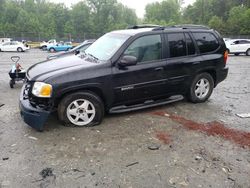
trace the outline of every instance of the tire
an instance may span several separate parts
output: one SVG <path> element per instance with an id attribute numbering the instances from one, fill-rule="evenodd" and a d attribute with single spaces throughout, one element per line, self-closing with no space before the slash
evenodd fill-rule
<path id="1" fill-rule="evenodd" d="M 1 48 L 0 51 L 1 52 L 2 52 Z"/>
<path id="2" fill-rule="evenodd" d="M 20 47 L 18 47 L 17 50 L 19 52 L 23 52 L 23 49 Z"/>
<path id="3" fill-rule="evenodd" d="M 235 56 L 239 56 L 239 53 L 234 53 Z"/>
<path id="4" fill-rule="evenodd" d="M 60 121 L 62 121 L 65 126 L 80 127 L 87 127 L 97 125 L 101 123 L 104 115 L 104 106 L 102 100 L 95 94 L 91 92 L 85 91 L 87 92 L 78 92 L 68 95 L 62 99 L 58 107 L 58 116 Z"/>
<path id="5" fill-rule="evenodd" d="M 47 51 L 47 46 L 42 46 L 41 49 L 45 51 L 46 49 Z"/>
<path id="6" fill-rule="evenodd" d="M 246 56 L 250 56 L 250 50 L 249 48 L 246 52 Z M 0 51 L 1 51 L 1 50 L 0 49 Z"/>
<path id="7" fill-rule="evenodd" d="M 50 52 L 54 52 L 57 51 L 53 48 L 50 48 L 49 51 Z"/>
<path id="8" fill-rule="evenodd" d="M 211 95 L 213 91 L 214 85 L 214 80 L 212 76 L 208 73 L 203 73 L 196 75 L 192 82 L 192 83 L 189 90 L 188 98 L 191 102 L 196 103 L 201 103 L 206 101 Z"/>
<path id="9" fill-rule="evenodd" d="M 9 82 L 10 88 L 14 88 L 15 81 L 14 80 L 10 80 Z"/>

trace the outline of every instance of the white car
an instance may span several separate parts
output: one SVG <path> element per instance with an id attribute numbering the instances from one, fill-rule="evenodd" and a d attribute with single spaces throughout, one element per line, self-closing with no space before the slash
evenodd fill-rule
<path id="1" fill-rule="evenodd" d="M 236 55 L 236 56 L 242 53 L 247 54 L 245 55 L 250 56 L 250 40 L 248 39 L 234 39 L 232 40 L 226 41 L 225 43 L 229 53 L 232 54 Z"/>
<path id="2" fill-rule="evenodd" d="M 16 41 L 9 41 L 11 42 L 6 42 L 2 44 L 0 44 L 0 51 L 5 51 L 10 52 L 12 51 L 23 52 L 31 48 L 26 45 L 20 42 Z"/>
<path id="3" fill-rule="evenodd" d="M 47 50 L 47 46 L 50 45 L 56 45 L 57 43 L 55 39 L 52 39 L 47 42 L 43 41 L 45 42 L 40 43 L 40 48 L 44 50 Z"/>

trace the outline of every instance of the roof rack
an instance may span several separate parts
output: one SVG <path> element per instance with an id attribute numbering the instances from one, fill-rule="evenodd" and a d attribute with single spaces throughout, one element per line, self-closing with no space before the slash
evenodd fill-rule
<path id="1" fill-rule="evenodd" d="M 186 29 L 202 29 L 209 30 L 210 28 L 206 26 L 201 25 L 185 24 L 184 25 L 180 25 L 166 26 L 167 27 L 160 26 L 153 29 L 153 31 L 162 30 L 173 28 Z"/>
<path id="2" fill-rule="evenodd" d="M 162 26 L 150 24 L 141 24 L 143 25 L 138 25 L 130 26 L 126 29 L 134 29 L 147 28 L 157 28 Z"/>

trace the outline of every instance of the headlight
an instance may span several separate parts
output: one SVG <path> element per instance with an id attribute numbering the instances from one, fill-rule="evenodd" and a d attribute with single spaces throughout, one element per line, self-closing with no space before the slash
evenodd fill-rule
<path id="1" fill-rule="evenodd" d="M 32 94 L 38 97 L 48 98 L 51 97 L 52 93 L 52 86 L 49 84 L 48 84 L 41 82 L 35 82 L 32 89 Z"/>

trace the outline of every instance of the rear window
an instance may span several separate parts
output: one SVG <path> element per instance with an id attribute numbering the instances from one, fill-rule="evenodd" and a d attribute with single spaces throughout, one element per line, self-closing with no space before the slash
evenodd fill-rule
<path id="1" fill-rule="evenodd" d="M 219 47 L 219 43 L 217 39 L 212 33 L 203 32 L 197 33 L 199 32 L 197 32 L 193 33 L 193 34 L 197 44 L 200 51 L 200 53 L 206 53 L 214 51 Z"/>

